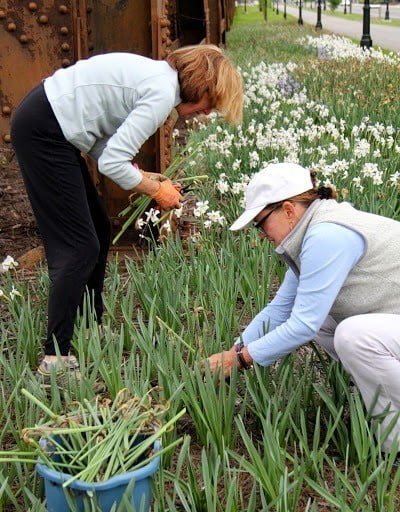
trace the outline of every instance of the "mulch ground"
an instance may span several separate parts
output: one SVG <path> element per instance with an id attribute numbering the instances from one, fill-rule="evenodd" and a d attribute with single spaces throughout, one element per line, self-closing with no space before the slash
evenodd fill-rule
<path id="1" fill-rule="evenodd" d="M 0 263 L 8 255 L 18 258 L 31 249 L 40 245 L 40 240 L 37 228 L 19 169 L 13 152 L 9 150 L 0 149 Z"/>

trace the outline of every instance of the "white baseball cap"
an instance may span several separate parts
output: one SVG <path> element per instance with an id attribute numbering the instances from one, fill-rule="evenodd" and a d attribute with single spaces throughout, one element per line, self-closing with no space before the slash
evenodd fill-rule
<path id="1" fill-rule="evenodd" d="M 245 210 L 229 229 L 233 231 L 242 229 L 248 226 L 255 217 L 265 208 L 269 205 L 289 198 L 314 188 L 310 175 L 310 171 L 294 163 L 277 163 L 269 165 L 254 175 L 247 186 L 245 193 Z"/>

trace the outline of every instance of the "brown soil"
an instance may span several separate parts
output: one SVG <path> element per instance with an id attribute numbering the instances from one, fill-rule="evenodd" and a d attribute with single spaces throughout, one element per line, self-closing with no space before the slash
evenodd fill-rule
<path id="1" fill-rule="evenodd" d="M 22 179 L 13 152 L 7 149 L 0 149 L 0 263 L 8 255 L 18 258 L 26 253 L 31 249 L 40 246 L 40 238 Z"/>
<path id="2" fill-rule="evenodd" d="M 0 146 L 0 264 L 8 254 L 18 260 L 20 269 L 34 269 L 44 258 L 44 252 L 41 242 L 40 236 L 27 195 L 15 155 L 11 148 Z M 110 253 L 120 252 L 131 257 L 136 257 L 141 244 L 135 235 L 128 233 L 122 237 L 117 245 L 110 248 Z M 180 133 L 178 143 L 184 145 L 187 139 L 187 126 L 179 119 L 176 125 Z M 185 226 L 179 225 L 180 232 L 189 231 L 182 236 L 191 234 L 184 222 Z"/>

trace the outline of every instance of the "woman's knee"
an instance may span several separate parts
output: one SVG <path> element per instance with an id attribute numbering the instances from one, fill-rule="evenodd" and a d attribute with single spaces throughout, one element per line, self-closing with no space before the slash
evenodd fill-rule
<path id="1" fill-rule="evenodd" d="M 354 357 L 362 346 L 362 321 L 361 316 L 355 316 L 346 319 L 339 323 L 335 331 L 334 338 L 334 348 L 340 360 L 346 360 L 349 356 Z"/>

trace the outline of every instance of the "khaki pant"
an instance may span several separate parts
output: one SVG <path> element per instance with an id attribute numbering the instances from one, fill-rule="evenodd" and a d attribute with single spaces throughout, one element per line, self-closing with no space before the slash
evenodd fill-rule
<path id="1" fill-rule="evenodd" d="M 339 360 L 352 377 L 360 392 L 368 411 L 375 404 L 371 412 L 376 415 L 382 412 L 387 408 L 389 412 L 382 424 L 382 431 L 389 424 L 395 414 L 400 414 L 400 315 L 388 314 L 367 314 L 350 317 L 338 324 L 329 316 L 325 322 L 315 340 L 320 345 L 327 351 L 332 358 Z M 394 443 L 398 443 L 398 448 L 400 452 L 400 417 L 383 445 L 384 451 L 390 451 Z"/>

